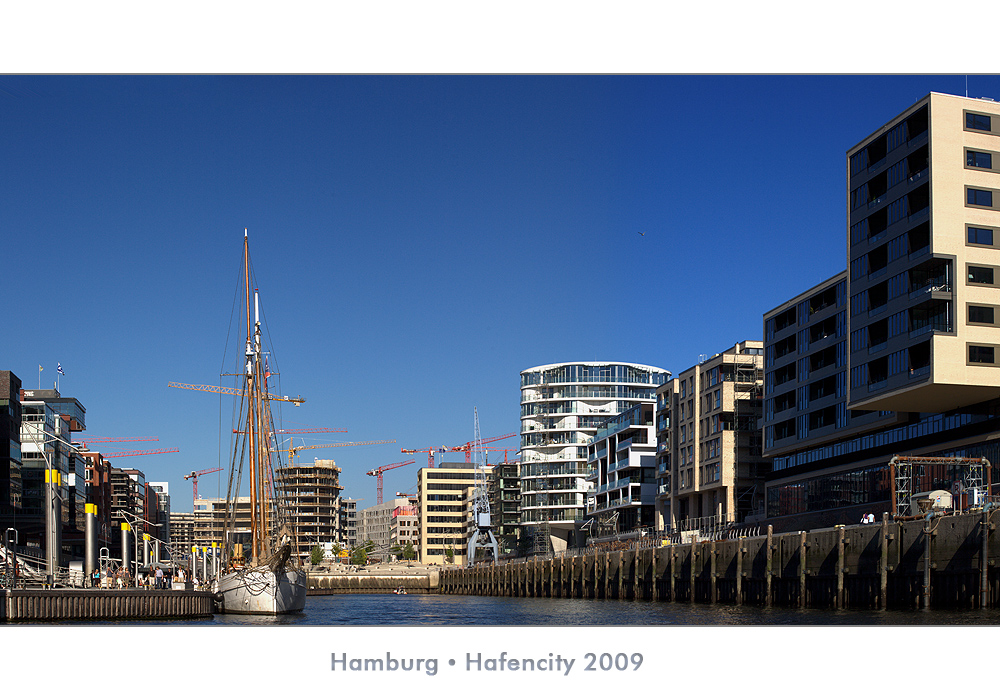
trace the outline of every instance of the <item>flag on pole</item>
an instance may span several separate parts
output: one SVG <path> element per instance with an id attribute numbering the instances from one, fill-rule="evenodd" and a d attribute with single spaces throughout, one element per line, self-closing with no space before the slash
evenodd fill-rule
<path id="1" fill-rule="evenodd" d="M 40 364 L 39 367 L 39 372 L 43 371 L 43 368 Z"/>
<path id="2" fill-rule="evenodd" d="M 65 374 L 62 369 L 61 365 L 62 364 L 57 362 L 57 372 L 65 376 Z"/>

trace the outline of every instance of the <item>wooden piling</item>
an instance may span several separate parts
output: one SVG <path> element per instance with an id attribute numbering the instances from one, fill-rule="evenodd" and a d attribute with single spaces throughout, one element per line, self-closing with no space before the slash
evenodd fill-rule
<path id="1" fill-rule="evenodd" d="M 766 552 L 765 581 L 765 603 L 766 607 L 771 607 L 772 603 L 772 577 L 773 555 L 773 526 L 769 524 L 767 527 Z"/>
<path id="2" fill-rule="evenodd" d="M 807 534 L 804 530 L 799 533 L 799 558 L 798 567 L 799 589 L 799 607 L 803 609 L 806 605 L 807 568 L 806 567 Z"/>

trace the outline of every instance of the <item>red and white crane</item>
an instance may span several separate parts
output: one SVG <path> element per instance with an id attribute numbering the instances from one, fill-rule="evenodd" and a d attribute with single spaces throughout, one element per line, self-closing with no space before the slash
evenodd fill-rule
<path id="1" fill-rule="evenodd" d="M 407 454 L 428 453 L 428 468 L 435 468 L 435 454 L 442 454 L 451 451 L 457 451 L 458 448 L 450 448 L 446 446 L 441 446 L 439 447 L 431 447 L 424 449 L 401 449 L 401 453 Z"/>
<path id="2" fill-rule="evenodd" d="M 204 475 L 217 472 L 222 471 L 221 467 L 213 469 L 209 469 L 198 471 L 193 471 L 189 474 L 184 476 L 184 480 L 193 480 L 193 499 L 192 504 L 199 498 L 198 489 L 198 477 Z"/>
<path id="3" fill-rule="evenodd" d="M 136 450 L 113 453 L 100 453 L 105 459 L 145 455 L 157 454 L 174 453 L 179 452 L 179 448 L 165 448 L 167 449 L 149 450 Z"/>
<path id="4" fill-rule="evenodd" d="M 409 460 L 409 461 L 390 464 L 381 466 L 367 472 L 366 475 L 377 477 L 377 505 L 383 504 L 383 473 L 389 470 L 415 463 L 415 460 Z"/>
<path id="5" fill-rule="evenodd" d="M 449 448 L 449 451 L 461 451 L 465 453 L 465 463 L 471 463 L 471 455 L 475 447 L 474 441 L 469 441 L 465 445 Z M 505 439 L 516 437 L 517 433 L 510 433 L 500 436 L 479 440 L 479 449 L 517 449 L 515 448 L 483 448 L 483 445 Z"/>

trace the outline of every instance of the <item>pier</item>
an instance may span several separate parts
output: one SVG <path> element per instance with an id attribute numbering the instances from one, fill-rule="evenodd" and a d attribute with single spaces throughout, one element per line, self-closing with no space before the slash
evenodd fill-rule
<path id="1" fill-rule="evenodd" d="M 215 595 L 208 591 L 188 591 L 129 589 L 8 589 L 0 591 L 0 622 L 47 622 L 70 621 L 182 619 L 212 616 L 215 612 Z"/>
<path id="2" fill-rule="evenodd" d="M 440 593 L 440 568 L 434 567 L 383 564 L 363 567 L 339 565 L 328 567 L 326 571 L 309 571 L 307 577 L 307 595 L 320 595 L 370 593 L 392 593 L 398 589 L 402 589 L 409 593 Z"/>
<path id="3" fill-rule="evenodd" d="M 1000 596 L 1000 543 L 995 535 L 997 510 L 983 512 L 896 521 L 884 519 L 873 524 L 842 526 L 807 532 L 773 533 L 770 528 L 759 536 L 668 545 L 655 548 L 592 552 L 442 571 L 440 591 L 448 594 L 664 601 L 838 609 L 869 609 L 976 608 L 997 607 Z"/>

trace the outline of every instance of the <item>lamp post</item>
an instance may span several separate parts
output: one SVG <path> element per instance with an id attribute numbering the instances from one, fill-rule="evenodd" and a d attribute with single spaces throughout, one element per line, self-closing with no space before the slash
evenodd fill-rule
<path id="1" fill-rule="evenodd" d="M 10 582 L 10 590 L 15 589 L 17 584 L 17 564 L 16 555 L 12 549 L 12 540 L 15 547 L 17 543 L 17 530 L 13 528 L 8 528 L 5 532 L 5 550 L 6 554 L 5 561 L 5 566 L 10 572 L 7 577 Z"/>

